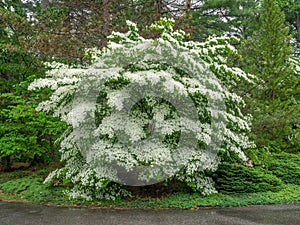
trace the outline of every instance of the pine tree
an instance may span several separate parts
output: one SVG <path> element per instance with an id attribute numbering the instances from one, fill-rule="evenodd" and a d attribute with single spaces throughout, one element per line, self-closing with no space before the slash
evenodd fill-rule
<path id="1" fill-rule="evenodd" d="M 280 9 L 275 0 L 263 0 L 261 7 L 256 30 L 253 36 L 244 41 L 244 45 L 242 51 L 244 66 L 244 70 L 258 76 L 259 80 L 256 87 L 251 87 L 245 88 L 246 92 L 245 95 L 249 95 L 248 102 L 248 107 L 246 110 L 253 115 L 253 130 L 258 146 L 268 146 L 279 147 L 283 149 L 296 149 L 299 144 L 299 129 L 297 119 L 297 111 L 299 114 L 299 104 L 294 97 L 297 91 L 297 87 L 295 85 L 299 79 L 289 60 L 292 56 L 291 36 L 289 34 L 289 28 L 285 23 L 285 15 Z"/>
<path id="2" fill-rule="evenodd" d="M 205 0 L 203 1 L 192 1 L 192 10 L 186 11 L 189 12 L 184 15 L 183 21 L 179 21 L 180 25 L 184 27 L 185 31 L 189 32 L 194 40 L 204 40 L 209 36 L 215 35 L 220 36 L 226 34 L 234 34 L 238 36 L 242 35 L 244 33 L 248 33 L 245 27 L 249 27 L 249 20 L 255 13 L 256 2 L 253 0 Z"/>

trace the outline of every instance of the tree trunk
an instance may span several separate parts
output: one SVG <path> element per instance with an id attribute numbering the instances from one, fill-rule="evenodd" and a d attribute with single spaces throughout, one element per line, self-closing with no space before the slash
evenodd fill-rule
<path id="1" fill-rule="evenodd" d="M 158 19 L 160 19 L 162 15 L 162 0 L 156 0 L 156 11 Z"/>
<path id="2" fill-rule="evenodd" d="M 11 171 L 11 161 L 10 156 L 5 156 L 7 157 L 4 157 L 1 159 L 4 171 Z"/>
<path id="3" fill-rule="evenodd" d="M 53 136 L 51 133 L 49 136 L 49 146 L 50 150 L 51 158 L 53 162 L 57 161 L 57 158 L 55 152 L 53 141 Z"/>
<path id="4" fill-rule="evenodd" d="M 110 5 L 109 0 L 103 0 L 102 3 L 102 10 L 103 14 L 102 19 L 103 24 L 102 27 L 102 38 L 101 43 L 102 47 L 105 47 L 107 43 L 107 36 L 109 35 L 110 29 Z"/>
<path id="5" fill-rule="evenodd" d="M 191 11 L 191 0 L 186 0 L 186 11 L 187 13 Z"/>
<path id="6" fill-rule="evenodd" d="M 297 13 L 296 17 L 296 21 L 297 35 L 298 36 L 297 39 L 300 40 L 300 13 Z"/>

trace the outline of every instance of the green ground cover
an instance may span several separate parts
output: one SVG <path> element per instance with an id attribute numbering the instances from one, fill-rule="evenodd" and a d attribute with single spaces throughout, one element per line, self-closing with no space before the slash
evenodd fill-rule
<path id="1" fill-rule="evenodd" d="M 20 201 L 59 205 L 95 207 L 130 208 L 178 208 L 187 209 L 201 207 L 216 207 L 243 206 L 259 204 L 275 204 L 299 202 L 300 198 L 299 174 L 300 170 L 299 166 L 291 167 L 287 167 L 287 164 L 292 164 L 298 162 L 299 158 L 299 154 L 296 155 L 283 153 L 285 157 L 281 154 L 272 154 L 272 160 L 268 157 L 268 164 L 264 165 L 264 169 L 260 166 L 252 167 L 248 167 L 237 164 L 226 164 L 220 167 L 216 174 L 215 179 L 219 193 L 205 196 L 198 193 L 194 193 L 190 190 L 177 184 L 177 188 L 173 188 L 173 191 L 166 192 L 162 189 L 157 189 L 157 196 L 153 195 L 141 194 L 143 189 L 138 192 L 136 190 L 133 196 L 113 201 L 104 200 L 90 201 L 69 199 L 62 192 L 70 188 L 70 184 L 55 186 L 43 185 L 43 181 L 47 175 L 53 168 L 49 167 L 37 168 L 32 168 L 24 170 L 18 170 L 11 172 L 2 172 L 0 175 L 0 199 L 5 200 L 16 200 Z M 144 193 L 149 193 L 149 189 L 144 189 Z M 281 173 L 283 167 L 285 167 L 285 173 Z M 155 193 L 155 190 L 150 190 L 151 193 Z M 278 166 L 276 171 L 274 165 Z M 159 187 L 155 186 L 152 189 Z"/>

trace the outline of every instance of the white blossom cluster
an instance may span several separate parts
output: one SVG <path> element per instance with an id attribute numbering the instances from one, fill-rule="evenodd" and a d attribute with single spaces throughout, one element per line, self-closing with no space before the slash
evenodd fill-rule
<path id="1" fill-rule="evenodd" d="M 90 49 L 86 52 L 93 60 L 91 65 L 80 68 L 74 68 L 58 63 L 53 63 L 45 78 L 34 81 L 28 89 L 34 89 L 48 87 L 54 91 L 49 100 L 42 102 L 37 109 L 53 113 L 71 126 L 61 139 L 62 160 L 66 162 L 65 167 L 52 172 L 44 182 L 51 182 L 55 177 L 69 179 L 75 187 L 68 193 L 71 198 L 112 198 L 128 194 L 112 185 L 112 181 L 118 181 L 120 172 L 141 172 L 136 176 L 142 181 L 173 177 L 185 182 L 195 190 L 207 194 L 215 192 L 212 179 L 206 176 L 205 170 L 215 171 L 220 161 L 218 151 L 232 151 L 237 153 L 241 159 L 246 160 L 243 149 L 254 146 L 243 133 L 250 131 L 249 118 L 241 113 L 240 108 L 244 103 L 240 96 L 229 92 L 226 85 L 231 85 L 239 79 L 245 79 L 252 83 L 253 77 L 236 68 L 226 66 L 225 52 L 236 52 L 228 38 L 212 38 L 203 43 L 183 41 L 184 31 L 173 31 L 174 20 L 162 19 L 150 27 L 162 32 L 161 37 L 155 40 L 145 39 L 139 35 L 136 25 L 128 21 L 129 31 L 124 34 L 115 32 L 111 34 L 107 49 L 100 50 Z"/>

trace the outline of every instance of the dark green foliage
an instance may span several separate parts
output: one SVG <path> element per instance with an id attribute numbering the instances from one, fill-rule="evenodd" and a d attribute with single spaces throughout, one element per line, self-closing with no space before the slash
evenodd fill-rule
<path id="1" fill-rule="evenodd" d="M 293 154 L 287 154 L 281 153 L 275 155 L 274 159 L 268 162 L 266 162 L 266 166 L 269 171 L 270 171 L 284 182 L 287 183 L 300 185 L 300 159 L 299 155 Z"/>
<path id="2" fill-rule="evenodd" d="M 42 76 L 44 70 L 39 61 L 32 56 L 21 53 L 10 53 L 2 54 L 0 56 L 2 63 L 0 67 L 1 80 L 0 91 L 1 89 L 0 102 L 0 162 L 5 170 L 10 170 L 12 163 L 16 161 L 28 162 L 32 165 L 38 163 L 45 163 L 57 158 L 57 143 L 55 146 L 55 140 L 62 132 L 65 128 L 65 125 L 57 119 L 42 112 L 36 112 L 35 108 L 42 99 L 48 97 L 49 91 L 38 92 L 30 94 L 27 90 L 28 85 L 34 79 Z"/>
<path id="3" fill-rule="evenodd" d="M 61 134 L 65 127 L 58 119 L 41 112 L 36 112 L 35 109 L 40 101 L 48 97 L 49 91 L 30 93 L 27 90 L 28 85 L 34 80 L 43 76 L 45 69 L 39 56 L 28 50 L 20 41 L 30 30 L 30 24 L 27 18 L 26 12 L 30 4 L 24 5 L 22 1 L 6 1 L 6 3 L 1 3 L 0 8 L 0 100 L 0 169 L 10 170 L 13 163 L 17 161 L 27 162 L 33 165 L 39 163 L 45 163 L 58 158 L 57 153 L 57 145 L 54 140 Z M 9 10 L 11 6 L 16 10 Z"/>
<path id="4" fill-rule="evenodd" d="M 282 185 L 282 181 L 271 173 L 264 170 L 264 169 L 256 167 L 255 168 L 249 167 L 239 164 L 227 164 L 225 163 L 220 165 L 218 171 L 216 172 L 215 179 L 217 190 L 222 193 L 248 193 L 270 191 L 277 191 L 281 189 Z"/>
<path id="5" fill-rule="evenodd" d="M 249 85 L 240 85 L 241 92 L 240 95 L 248 97 L 245 98 L 247 105 L 245 112 L 253 115 L 252 136 L 256 143 L 260 147 L 272 147 L 280 148 L 285 151 L 295 152 L 299 150 L 300 145 L 299 134 L 299 113 L 300 109 L 299 98 L 299 75 L 295 72 L 289 59 L 292 57 L 293 49 L 291 43 L 291 36 L 289 33 L 289 27 L 285 22 L 285 18 L 284 14 L 280 9 L 275 0 L 264 0 L 259 11 L 259 15 L 252 23 L 257 24 L 253 35 L 244 40 L 240 50 L 243 57 L 242 62 L 242 69 L 257 76 L 259 80 L 255 86 Z"/>
<path id="6" fill-rule="evenodd" d="M 281 8 L 285 13 L 286 18 L 287 20 L 291 25 L 292 28 L 293 26 L 293 31 L 295 38 L 297 38 L 298 43 L 299 45 L 300 37 L 300 1 L 294 0 L 277 0 L 278 3 Z M 299 52 L 298 53 L 299 55 Z"/>
<path id="7" fill-rule="evenodd" d="M 21 0 L 17 0 L 13 1 L 6 1 L 0 5 L 0 93 L 6 93 L 10 92 L 15 89 L 14 85 L 16 85 L 35 75 L 39 73 L 41 69 L 41 62 L 34 55 L 32 52 L 33 51 L 27 52 L 24 47 L 20 41 L 21 37 L 26 36 L 26 32 L 30 31 L 30 23 L 26 19 L 26 8 L 23 4 Z M 12 6 L 14 9 L 12 12 L 10 9 Z"/>
<path id="8" fill-rule="evenodd" d="M 179 25 L 186 27 L 186 30 L 191 33 L 191 38 L 197 40 L 203 40 L 208 37 L 214 35 L 221 36 L 228 32 L 239 36 L 251 33 L 251 29 L 248 29 L 250 25 L 249 22 L 251 18 L 255 15 L 257 3 L 254 1 L 250 0 L 206 0 L 201 2 L 201 6 L 195 6 L 196 9 L 192 11 L 185 16 L 185 23 Z"/>
<path id="9" fill-rule="evenodd" d="M 281 179 L 284 183 L 295 184 L 300 185 L 300 154 L 294 154 L 282 152 L 278 150 L 275 152 L 271 152 L 267 150 L 263 149 L 255 149 L 247 152 L 247 154 L 253 161 L 254 165 L 263 167 L 277 177 Z"/>
<path id="10" fill-rule="evenodd" d="M 35 61 L 29 54 L 18 52 L 10 52 L 6 49 L 2 47 L 0 42 L 0 55 L 0 91 L 1 93 L 10 92 L 13 88 L 14 90 L 14 85 L 18 84 L 23 81 L 30 75 L 28 73 L 30 70 L 31 74 L 35 74 L 39 63 Z"/>
<path id="11" fill-rule="evenodd" d="M 138 208 L 155 208 L 160 207 L 177 208 L 181 208 L 185 209 L 201 207 L 206 206 L 219 206 L 223 207 L 234 206 L 244 206 L 258 204 L 274 204 L 290 202 L 300 198 L 299 186 L 295 185 L 287 185 L 281 190 L 277 192 L 270 192 L 272 191 L 253 193 L 246 193 L 226 194 L 222 193 L 214 194 L 204 197 L 196 193 L 191 194 L 183 193 L 177 193 L 167 197 L 160 199 L 155 200 L 150 198 L 146 199 L 139 199 L 135 201 L 123 204 L 123 205 L 127 204 L 127 206 Z"/>

